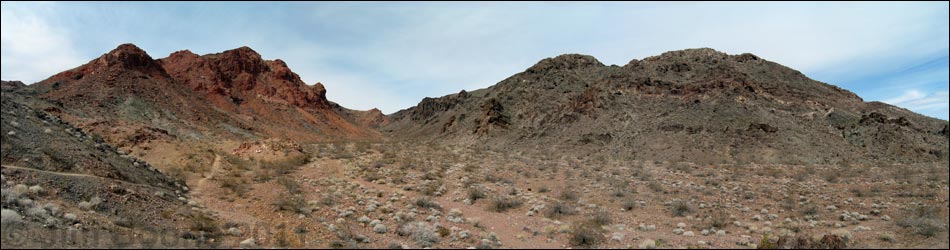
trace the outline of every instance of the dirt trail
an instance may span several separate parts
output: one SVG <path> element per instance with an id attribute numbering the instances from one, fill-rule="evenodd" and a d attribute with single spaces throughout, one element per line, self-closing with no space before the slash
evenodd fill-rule
<path id="1" fill-rule="evenodd" d="M 121 180 L 114 179 L 97 176 L 92 175 L 72 173 L 54 172 L 36 169 L 30 168 L 19 167 L 4 165 L 2 165 L 2 168 L 21 170 L 25 171 L 42 173 L 47 174 L 65 177 L 88 178 L 92 178 L 109 181 L 122 183 L 127 185 L 152 187 L 154 186 L 149 185 L 133 183 Z"/>
<path id="2" fill-rule="evenodd" d="M 212 179 L 222 168 L 222 164 L 221 162 L 223 158 L 219 155 L 215 153 L 215 158 L 213 162 L 210 170 L 202 179 L 198 180 L 196 184 L 192 188 L 195 193 L 204 193 L 205 190 L 208 190 L 208 181 Z"/>

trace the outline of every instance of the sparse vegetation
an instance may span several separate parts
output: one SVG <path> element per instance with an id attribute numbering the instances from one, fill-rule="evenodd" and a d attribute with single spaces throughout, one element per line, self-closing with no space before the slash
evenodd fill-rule
<path id="1" fill-rule="evenodd" d="M 301 197 L 294 195 L 283 195 L 276 198 L 276 200 L 273 204 L 277 209 L 279 211 L 286 211 L 305 214 L 307 213 L 306 208 L 308 207 L 305 201 Z"/>
<path id="2" fill-rule="evenodd" d="M 576 214 L 576 209 L 565 202 L 557 201 L 552 204 L 548 205 L 545 212 L 545 216 L 549 218 L 556 219 L 571 215 Z"/>
<path id="3" fill-rule="evenodd" d="M 598 223 L 591 221 L 584 221 L 571 227 L 571 232 L 569 236 L 569 242 L 571 246 L 583 248 L 597 248 L 605 240 L 604 238 L 605 230 Z"/>
<path id="4" fill-rule="evenodd" d="M 602 226 L 609 225 L 612 223 L 613 219 L 611 215 L 608 211 L 603 210 L 599 210 L 594 212 L 590 215 L 588 217 L 589 222 Z"/>
<path id="5" fill-rule="evenodd" d="M 578 200 L 579 196 L 576 192 L 570 189 L 564 189 L 566 190 L 562 190 L 559 196 L 559 197 L 561 200 L 570 201 L 574 201 Z"/>
<path id="6" fill-rule="evenodd" d="M 925 237 L 933 237 L 940 233 L 946 232 L 947 230 L 939 214 L 941 208 L 929 206 L 918 206 L 904 211 L 901 218 L 896 222 L 900 227 L 912 229 L 914 233 Z"/>
<path id="7" fill-rule="evenodd" d="M 509 196 L 500 196 L 492 199 L 487 209 L 493 212 L 497 212 L 501 213 L 521 206 L 523 202 L 518 198 L 513 196 Z"/>
<path id="8" fill-rule="evenodd" d="M 284 187 L 287 192 L 292 195 L 296 195 L 301 193 L 301 191 L 299 183 L 291 178 L 285 177 L 281 177 L 277 179 L 278 184 L 279 184 Z"/>
<path id="9" fill-rule="evenodd" d="M 430 247 L 434 244 L 439 242 L 439 236 L 434 226 L 424 222 L 412 222 L 401 225 L 397 232 L 398 235 L 408 237 L 414 242 L 421 247 Z"/>
<path id="10" fill-rule="evenodd" d="M 221 187 L 225 189 L 229 190 L 235 194 L 239 197 L 244 197 L 250 189 L 249 185 L 243 178 L 235 177 L 223 177 L 219 179 Z"/>
<path id="11" fill-rule="evenodd" d="M 473 187 L 468 190 L 467 197 L 470 201 L 474 203 L 478 200 L 485 198 L 486 196 L 485 192 L 479 187 Z"/>
<path id="12" fill-rule="evenodd" d="M 683 217 L 687 215 L 691 214 L 695 212 L 695 209 L 693 205 L 688 202 L 679 200 L 675 201 L 671 204 L 671 211 L 674 217 Z"/>
<path id="13" fill-rule="evenodd" d="M 415 200 L 414 204 L 418 207 L 426 209 L 434 209 L 441 210 L 442 208 L 439 204 L 434 201 L 431 197 L 423 196 L 425 197 L 420 197 Z"/>

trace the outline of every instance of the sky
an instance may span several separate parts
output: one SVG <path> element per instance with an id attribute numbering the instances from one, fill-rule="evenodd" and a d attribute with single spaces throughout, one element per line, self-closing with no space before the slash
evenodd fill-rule
<path id="1" fill-rule="evenodd" d="M 349 108 L 364 110 L 378 108 L 387 114 L 416 105 L 423 97 L 435 97 L 488 87 L 535 64 L 542 59 L 568 53 L 590 54 L 606 64 L 624 65 L 631 61 L 673 50 L 707 47 L 731 54 L 751 53 L 800 71 L 813 79 L 849 89 L 868 101 L 881 101 L 933 117 L 948 120 L 948 85 L 950 32 L 947 2 L 801 3 L 679 2 L 542 2 L 494 3 L 478 2 L 278 2 L 163 2 L 2 2 L 1 79 L 33 83 L 96 58 L 123 43 L 134 43 L 157 59 L 184 48 L 199 54 L 215 53 L 248 45 L 267 59 L 282 59 L 309 84 L 320 82 L 326 86 L 328 99 Z"/>

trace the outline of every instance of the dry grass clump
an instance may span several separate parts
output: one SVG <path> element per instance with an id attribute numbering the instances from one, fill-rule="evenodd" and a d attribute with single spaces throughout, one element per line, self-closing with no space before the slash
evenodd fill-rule
<path id="1" fill-rule="evenodd" d="M 683 217 L 689 214 L 695 213 L 695 209 L 693 205 L 688 202 L 679 200 L 676 201 L 674 201 L 671 205 L 671 211 L 674 217 Z"/>
<path id="2" fill-rule="evenodd" d="M 897 225 L 906 228 L 912 229 L 914 233 L 926 237 L 932 237 L 936 236 L 940 233 L 948 231 L 942 222 L 942 218 L 940 216 L 940 208 L 938 207 L 921 205 L 904 211 L 900 219 L 897 221 Z"/>
<path id="3" fill-rule="evenodd" d="M 571 227 L 571 232 L 569 236 L 569 244 L 574 247 L 585 248 L 597 248 L 605 239 L 604 235 L 605 231 L 597 222 L 591 221 L 583 221 L 583 222 L 576 224 Z"/>
<path id="4" fill-rule="evenodd" d="M 509 196 L 500 196 L 492 199 L 487 209 L 493 212 L 505 212 L 512 209 L 519 207 L 523 204 L 523 201 L 513 196 Z"/>

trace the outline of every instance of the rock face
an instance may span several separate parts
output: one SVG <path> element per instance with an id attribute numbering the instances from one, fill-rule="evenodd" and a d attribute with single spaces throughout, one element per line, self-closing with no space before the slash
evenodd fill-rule
<path id="1" fill-rule="evenodd" d="M 264 138 L 284 138 L 302 141 L 344 140 L 349 139 L 374 140 L 380 138 L 380 134 L 368 127 L 349 121 L 334 108 L 334 104 L 326 99 L 326 91 L 322 84 L 308 86 L 281 60 L 265 60 L 251 48 L 244 47 L 219 53 L 200 56 L 185 50 L 172 53 L 169 57 L 156 60 L 134 45 L 125 44 L 82 66 L 55 75 L 23 91 L 55 104 L 54 110 L 66 120 L 104 136 L 110 142 L 118 146 L 133 146 L 144 140 L 178 141 L 210 137 L 223 139 L 256 140 Z"/>
<path id="2" fill-rule="evenodd" d="M 243 47 L 226 51 L 221 53 L 199 56 L 187 51 L 175 52 L 167 58 L 159 60 L 160 64 L 175 80 L 188 86 L 196 91 L 203 92 L 211 98 L 219 98 L 239 104 L 246 100 L 257 98 L 265 98 L 286 103 L 298 107 L 312 109 L 325 109 L 329 107 L 329 103 L 325 96 L 326 91 L 322 84 L 312 87 L 308 86 L 281 60 L 263 60 L 259 54 L 247 47 Z"/>
<path id="3" fill-rule="evenodd" d="M 710 49 L 688 49 L 632 61 L 625 66 L 606 66 L 590 56 L 572 54 L 549 58 L 488 88 L 436 98 L 426 98 L 416 106 L 390 115 L 392 122 L 380 129 L 392 137 L 431 140 L 454 144 L 477 144 L 506 149 L 554 148 L 570 154 L 585 155 L 608 154 L 648 160 L 689 161 L 700 163 L 786 163 L 799 164 L 873 161 L 878 162 L 923 162 L 946 161 L 948 157 L 946 136 L 932 132 L 945 130 L 946 122 L 926 117 L 882 103 L 867 103 L 853 93 L 831 85 L 812 80 L 799 72 L 750 54 L 730 55 Z"/>

